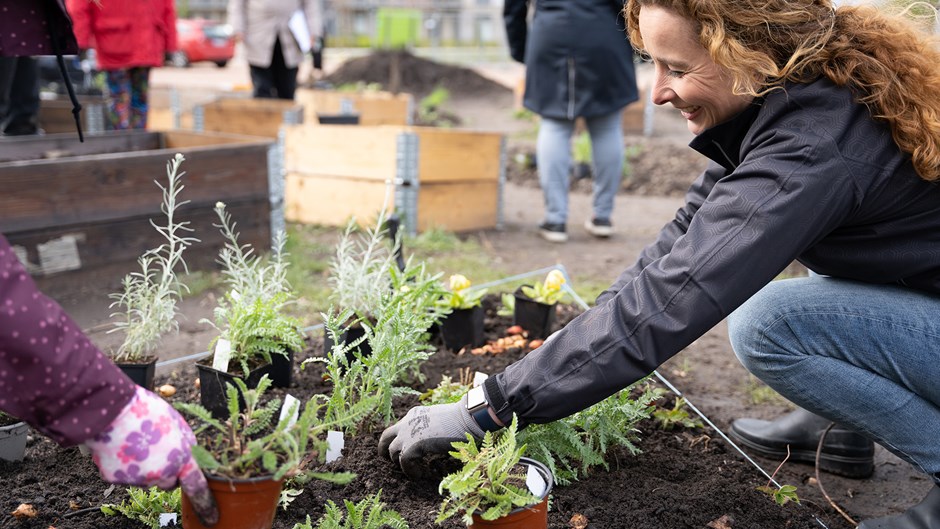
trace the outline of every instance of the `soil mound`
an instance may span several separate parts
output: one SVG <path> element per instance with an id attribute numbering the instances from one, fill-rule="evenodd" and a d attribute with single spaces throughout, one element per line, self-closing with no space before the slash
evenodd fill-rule
<path id="1" fill-rule="evenodd" d="M 348 60 L 334 72 L 324 79 L 334 85 L 360 82 L 380 84 L 385 90 L 407 92 L 419 99 L 433 91 L 438 86 L 445 88 L 455 97 L 464 96 L 485 97 L 511 93 L 510 89 L 469 69 L 453 65 L 444 64 L 416 56 L 406 51 L 378 51 L 366 56 Z"/>

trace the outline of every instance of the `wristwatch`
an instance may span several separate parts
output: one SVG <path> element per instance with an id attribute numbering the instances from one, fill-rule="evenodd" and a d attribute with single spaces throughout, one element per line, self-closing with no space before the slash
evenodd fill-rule
<path id="1" fill-rule="evenodd" d="M 469 413 L 484 432 L 494 432 L 503 428 L 494 421 L 489 412 L 489 403 L 487 402 L 485 393 L 482 386 L 476 386 L 469 391 L 467 395 L 467 409 Z"/>

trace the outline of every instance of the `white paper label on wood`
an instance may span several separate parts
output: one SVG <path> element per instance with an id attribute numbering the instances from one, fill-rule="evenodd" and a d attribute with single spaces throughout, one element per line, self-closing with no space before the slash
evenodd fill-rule
<path id="1" fill-rule="evenodd" d="M 220 338 L 216 343 L 213 360 L 212 368 L 223 372 L 227 372 L 231 356 L 231 343 L 227 340 L 223 338 Z"/>
<path id="2" fill-rule="evenodd" d="M 344 440 L 343 433 L 339 431 L 328 431 L 327 436 L 327 440 L 328 446 L 326 456 L 326 462 L 328 463 L 339 459 L 342 455 L 342 451 L 344 447 Z"/>

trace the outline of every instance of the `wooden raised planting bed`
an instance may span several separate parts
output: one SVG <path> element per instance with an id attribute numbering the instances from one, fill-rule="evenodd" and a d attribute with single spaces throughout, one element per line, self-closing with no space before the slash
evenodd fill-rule
<path id="1" fill-rule="evenodd" d="M 319 124 L 321 115 L 332 116 L 347 114 L 359 115 L 358 125 L 409 125 L 413 124 L 414 102 L 412 95 L 403 93 L 397 94 L 379 91 L 348 92 L 327 90 L 299 89 L 295 92 L 295 101 L 304 107 L 304 123 Z"/>
<path id="2" fill-rule="evenodd" d="M 183 185 L 179 200 L 190 201 L 179 210 L 202 242 L 193 246 L 185 258 L 192 269 L 212 267 L 223 241 L 213 222 L 217 222 L 213 208 L 217 201 L 224 201 L 237 223 L 243 241 L 257 248 L 270 247 L 272 207 L 269 197 L 269 160 L 273 158 L 274 142 L 241 136 L 178 131 L 164 133 L 137 131 L 87 136 L 85 142 L 80 144 L 75 134 L 66 134 L 0 139 L 0 219 L 0 230 L 16 249 L 42 287 L 95 282 L 99 276 L 112 283 L 136 267 L 135 261 L 143 252 L 165 242 L 151 225 L 149 219 L 160 219 L 161 191 L 154 181 L 164 181 L 167 163 L 177 152 L 185 155 Z"/>
<path id="3" fill-rule="evenodd" d="M 66 97 L 60 97 L 56 99 L 44 99 L 40 101 L 39 126 L 46 134 L 67 133 L 74 133 L 77 139 L 77 133 L 74 118 L 72 112 L 72 102 Z M 83 132 L 87 134 L 99 133 L 105 131 L 105 114 L 107 109 L 105 99 L 101 96 L 78 95 L 78 99 L 82 107 L 80 116 Z"/>
<path id="4" fill-rule="evenodd" d="M 298 124 L 303 122 L 304 115 L 302 106 L 290 100 L 226 97 L 208 103 L 196 106 L 193 111 L 193 129 L 211 132 L 220 132 L 276 138 L 282 124 Z"/>
<path id="5" fill-rule="evenodd" d="M 384 199 L 400 213 L 410 234 L 434 228 L 461 231 L 496 227 L 501 221 L 501 194 L 504 177 L 504 139 L 502 134 L 422 127 L 301 125 L 285 127 L 285 215 L 288 220 L 333 226 L 344 225 L 353 215 L 361 223 L 369 223 L 382 208 Z M 387 195 L 387 181 L 394 189 Z"/>

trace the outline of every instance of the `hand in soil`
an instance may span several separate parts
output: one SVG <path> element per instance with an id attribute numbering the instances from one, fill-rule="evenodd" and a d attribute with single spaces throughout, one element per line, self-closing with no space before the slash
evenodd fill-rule
<path id="1" fill-rule="evenodd" d="M 188 424 L 165 400 L 139 386 L 135 394 L 106 430 L 97 435 L 86 443 L 102 476 L 106 481 L 144 487 L 156 486 L 168 490 L 179 485 L 190 500 L 201 519 L 208 525 L 214 525 L 218 520 L 218 511 L 204 475 L 190 454 L 196 439 Z"/>
<path id="2" fill-rule="evenodd" d="M 465 434 L 469 433 L 479 440 L 485 435 L 467 410 L 467 395 L 456 403 L 414 407 L 397 423 L 386 429 L 381 436 L 378 448 L 380 454 L 390 459 L 403 470 L 408 477 L 416 480 L 432 477 L 435 473 L 427 458 L 448 453 L 452 448 L 450 443 L 468 440 Z"/>

